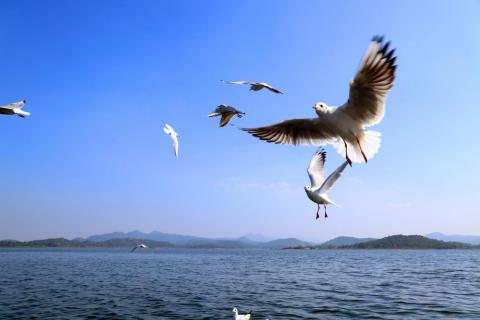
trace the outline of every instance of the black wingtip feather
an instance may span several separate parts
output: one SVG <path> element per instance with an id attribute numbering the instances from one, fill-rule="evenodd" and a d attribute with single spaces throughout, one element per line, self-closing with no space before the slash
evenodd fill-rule
<path id="1" fill-rule="evenodd" d="M 384 56 L 386 54 L 390 45 L 390 41 L 386 42 L 385 44 L 380 51 L 380 54 L 381 52 Z"/>
<path id="2" fill-rule="evenodd" d="M 386 57 L 389 61 L 390 60 L 395 52 L 395 49 L 392 49 L 386 56 L 385 54 L 385 59 Z"/>
<path id="3" fill-rule="evenodd" d="M 382 43 L 384 39 L 384 38 L 383 34 L 382 36 L 379 35 L 375 35 L 372 39 L 372 41 L 374 41 L 378 43 Z"/>

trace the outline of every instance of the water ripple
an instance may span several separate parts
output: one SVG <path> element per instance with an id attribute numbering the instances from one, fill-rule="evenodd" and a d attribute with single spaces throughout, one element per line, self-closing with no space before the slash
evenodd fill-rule
<path id="1" fill-rule="evenodd" d="M 421 251 L 409 250 L 340 251 L 230 250 L 153 250 L 133 253 L 120 250 L 9 250 L 1 249 L 0 254 L 0 319 L 24 318 L 117 319 L 233 319 L 231 310 L 235 305 L 242 311 L 253 310 L 253 319 L 405 319 L 457 319 L 461 318 L 480 319 L 480 251 L 470 250 Z"/>

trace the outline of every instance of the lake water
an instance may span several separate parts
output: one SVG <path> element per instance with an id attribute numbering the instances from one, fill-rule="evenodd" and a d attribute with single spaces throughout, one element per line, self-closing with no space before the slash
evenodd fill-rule
<path id="1" fill-rule="evenodd" d="M 309 251 L 283 250 L 193 250 L 179 249 L 147 250 L 131 253 L 126 250 L 86 250 L 42 249 L 22 250 L 0 249 L 0 318 L 83 319 L 233 319 L 232 309 L 235 305 L 241 312 L 253 310 L 252 319 L 414 319 L 457 319 L 461 318 L 480 319 L 480 250 L 331 250 Z"/>

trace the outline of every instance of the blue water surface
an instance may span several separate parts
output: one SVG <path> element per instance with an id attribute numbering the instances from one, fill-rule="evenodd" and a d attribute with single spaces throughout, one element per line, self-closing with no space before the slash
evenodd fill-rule
<path id="1" fill-rule="evenodd" d="M 236 306 L 242 312 L 253 310 L 252 319 L 433 319 L 480 319 L 480 250 L 339 250 L 181 249 L 160 249 L 131 252 L 126 249 L 0 249 L 0 319 L 26 318 L 51 319 L 233 319 L 232 307 Z"/>

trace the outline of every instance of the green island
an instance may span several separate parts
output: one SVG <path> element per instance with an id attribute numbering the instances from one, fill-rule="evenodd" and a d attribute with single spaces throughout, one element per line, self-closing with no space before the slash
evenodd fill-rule
<path id="1" fill-rule="evenodd" d="M 418 235 L 392 235 L 380 239 L 376 239 L 348 244 L 343 244 L 343 242 L 335 243 L 331 241 L 320 245 L 312 246 L 293 246 L 285 248 L 286 249 L 308 250 L 329 249 L 480 249 L 480 245 L 476 245 L 458 242 L 450 242 L 432 239 Z"/>

